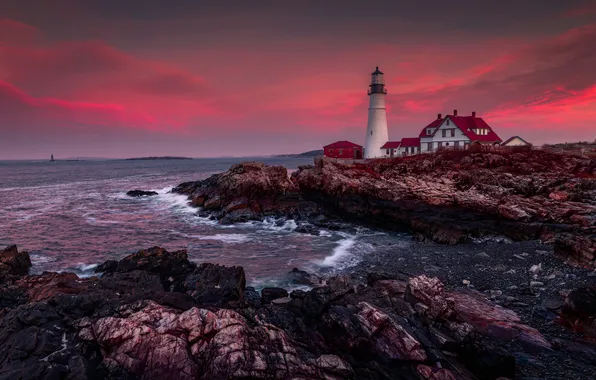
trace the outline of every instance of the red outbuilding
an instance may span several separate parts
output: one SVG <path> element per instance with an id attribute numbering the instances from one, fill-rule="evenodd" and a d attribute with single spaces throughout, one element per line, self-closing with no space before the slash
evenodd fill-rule
<path id="1" fill-rule="evenodd" d="M 349 141 L 338 141 L 331 144 L 324 146 L 324 156 L 327 157 L 336 158 L 357 159 L 361 159 L 363 155 L 363 146 L 353 143 Z"/>

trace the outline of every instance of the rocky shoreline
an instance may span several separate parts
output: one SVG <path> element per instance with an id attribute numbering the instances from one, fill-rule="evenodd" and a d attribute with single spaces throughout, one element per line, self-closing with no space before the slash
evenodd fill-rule
<path id="1" fill-rule="evenodd" d="M 462 287 L 429 275 L 410 275 L 394 265 L 371 271 L 362 266 L 359 272 L 325 279 L 297 270 L 289 274 L 296 283 L 311 285 L 311 291 L 265 288 L 260 293 L 246 286 L 243 268 L 203 263 L 198 265 L 189 261 L 185 251 L 169 252 L 158 247 L 142 250 L 119 261 L 108 261 L 97 268 L 101 276 L 80 279 L 74 273 L 45 273 L 33 276 L 26 275 L 30 262 L 28 254 L 11 246 L 0 253 L 0 378 L 13 379 L 440 379 L 495 379 L 500 378 L 587 379 L 596 371 L 596 347 L 565 326 L 583 327 L 584 336 L 595 336 L 596 294 L 593 287 L 572 288 L 555 311 L 561 331 L 526 322 L 527 317 L 501 304 L 499 300 L 468 285 Z"/>
<path id="2" fill-rule="evenodd" d="M 522 152 L 471 152 L 449 151 L 432 154 L 351 164 L 324 158 L 316 158 L 314 166 L 302 166 L 289 177 L 285 168 L 267 166 L 253 161 L 234 165 L 226 172 L 214 175 L 206 180 L 181 184 L 171 191 L 187 196 L 203 215 L 210 216 L 224 223 L 261 219 L 265 216 L 287 217 L 302 222 L 302 230 L 308 233 L 308 225 L 339 229 L 346 220 L 385 229 L 409 230 L 421 240 L 428 239 L 439 243 L 454 244 L 480 238 L 503 236 L 519 241 L 540 239 L 553 245 L 556 253 L 572 264 L 595 267 L 596 253 L 596 159 L 531 150 Z"/>
<path id="3" fill-rule="evenodd" d="M 271 216 L 294 219 L 301 233 L 318 233 L 319 228 L 339 230 L 352 227 L 347 221 L 392 230 L 409 230 L 415 238 L 410 246 L 394 247 L 381 244 L 357 266 L 337 275 L 322 277 L 296 269 L 287 275 L 295 285 L 305 285 L 311 290 L 257 289 L 247 286 L 243 268 L 189 262 L 186 251 L 169 252 L 159 246 L 142 250 L 119 261 L 108 261 L 97 267 L 97 276 L 82 279 L 72 272 L 29 275 L 30 256 L 13 246 L 0 251 L 0 379 L 437 379 L 587 379 L 596 373 L 596 279 L 594 268 L 596 209 L 596 162 L 589 159 L 533 151 L 516 153 L 445 152 L 434 155 L 349 165 L 321 158 L 289 175 L 286 169 L 252 162 L 232 166 L 228 171 L 201 181 L 180 184 L 172 192 L 187 195 L 200 214 L 228 224 Z"/>

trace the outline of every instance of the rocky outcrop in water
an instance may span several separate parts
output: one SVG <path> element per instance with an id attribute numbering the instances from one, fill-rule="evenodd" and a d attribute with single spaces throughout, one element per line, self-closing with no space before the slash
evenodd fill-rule
<path id="1" fill-rule="evenodd" d="M 131 191 L 126 192 L 127 196 L 134 197 L 153 196 L 158 195 L 158 193 L 154 191 L 136 190 L 131 190 Z"/>
<path id="2" fill-rule="evenodd" d="M 188 195 L 193 205 L 201 208 L 226 223 L 238 222 L 257 219 L 261 219 L 265 216 L 288 216 L 296 219 L 317 214 L 316 204 L 303 200 L 298 191 L 298 187 L 291 181 L 286 168 L 279 166 L 269 166 L 256 162 L 247 162 L 239 164 L 232 165 L 228 171 L 223 173 L 214 175 L 203 181 L 182 183 L 172 190 L 175 193 Z"/>
<path id="3" fill-rule="evenodd" d="M 427 379 L 568 378 L 588 378 L 596 369 L 596 350 L 586 342 L 576 342 L 550 336 L 527 324 L 513 311 L 493 303 L 481 293 L 468 289 L 447 290 L 437 278 L 422 276 L 408 277 L 398 273 L 370 273 L 365 283 L 348 276 L 331 277 L 310 291 L 294 291 L 289 295 L 282 289 L 270 288 L 259 296 L 253 289 L 245 287 L 243 268 L 230 268 L 204 263 L 198 266 L 188 262 L 184 251 L 171 252 L 155 247 L 98 267 L 105 271 L 102 277 L 80 278 L 71 273 L 46 273 L 36 276 L 23 276 L 0 285 L 0 379 L 290 379 Z M 578 288 L 570 293 L 561 317 L 575 326 L 593 321 L 596 293 Z"/>

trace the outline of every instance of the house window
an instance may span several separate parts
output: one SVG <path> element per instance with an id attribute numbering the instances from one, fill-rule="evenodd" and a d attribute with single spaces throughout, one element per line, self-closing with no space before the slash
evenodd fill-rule
<path id="1" fill-rule="evenodd" d="M 339 154 L 342 155 L 343 153 L 343 149 L 339 149 Z"/>
<path id="2" fill-rule="evenodd" d="M 432 151 L 433 149 L 433 144 L 434 143 L 431 142 L 427 143 L 427 149 L 428 151 Z"/>
<path id="3" fill-rule="evenodd" d="M 447 119 L 446 125 L 450 125 L 450 121 L 451 120 Z"/>
<path id="4" fill-rule="evenodd" d="M 386 154 L 389 155 L 390 154 L 390 150 L 388 149 L 386 149 Z"/>
<path id="5" fill-rule="evenodd" d="M 428 135 L 432 135 L 433 131 L 433 130 L 429 128 L 429 129 L 426 130 L 426 134 Z"/>
<path id="6" fill-rule="evenodd" d="M 455 129 L 451 129 L 450 132 L 451 130 L 451 137 L 455 137 Z"/>
<path id="7" fill-rule="evenodd" d="M 443 138 L 447 137 L 447 130 L 443 129 L 442 132 L 442 136 Z"/>
<path id="8" fill-rule="evenodd" d="M 440 148 L 442 147 L 442 142 L 438 142 L 438 146 L 437 144 L 438 148 Z"/>
<path id="9" fill-rule="evenodd" d="M 459 148 L 459 141 L 455 141 L 454 143 L 454 147 L 457 148 Z"/>
<path id="10" fill-rule="evenodd" d="M 371 129 L 370 135 L 372 136 L 373 135 L 373 131 Z"/>

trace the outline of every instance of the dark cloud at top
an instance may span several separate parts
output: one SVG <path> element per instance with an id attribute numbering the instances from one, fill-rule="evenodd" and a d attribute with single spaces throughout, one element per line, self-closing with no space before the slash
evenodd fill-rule
<path id="1" fill-rule="evenodd" d="M 526 35 L 547 31 L 556 32 L 569 25 L 573 21 L 562 15 L 574 9 L 582 9 L 593 0 L 503 0 L 499 1 L 455 0 L 450 1 L 438 0 L 413 1 L 409 0 L 316 0 L 287 1 L 257 0 L 175 0 L 167 2 L 160 0 L 52 0 L 0 0 L 0 12 L 53 32 L 56 36 L 73 38 L 104 28 L 124 28 L 119 23 L 126 22 L 149 23 L 151 27 L 135 33 L 134 28 L 128 30 L 131 37 L 142 38 L 144 33 L 154 37 L 176 33 L 186 33 L 187 37 L 204 43 L 226 41 L 226 37 L 241 39 L 245 36 L 266 36 L 272 39 L 298 37 L 321 37 L 348 43 L 350 39 L 368 39 L 380 42 L 389 42 L 400 36 L 433 34 L 438 41 L 441 34 L 462 33 L 476 33 L 506 36 L 523 31 Z M 186 38 L 181 38 L 177 43 L 183 43 Z M 123 44 L 128 38 L 123 36 Z"/>

